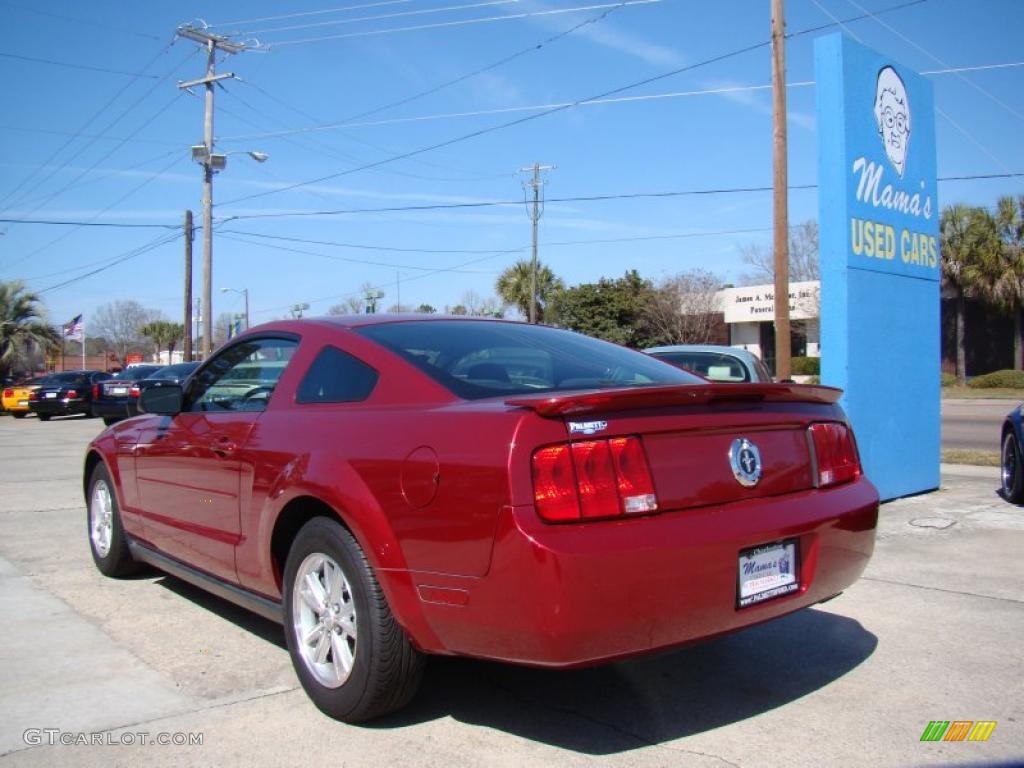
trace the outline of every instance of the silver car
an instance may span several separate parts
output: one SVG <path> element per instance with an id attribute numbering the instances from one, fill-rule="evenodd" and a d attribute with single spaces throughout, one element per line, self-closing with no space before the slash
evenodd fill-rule
<path id="1" fill-rule="evenodd" d="M 648 348 L 643 350 L 648 354 L 713 381 L 740 383 L 744 382 L 769 383 L 773 381 L 772 375 L 762 361 L 754 354 L 741 348 L 716 345 L 671 345 Z"/>

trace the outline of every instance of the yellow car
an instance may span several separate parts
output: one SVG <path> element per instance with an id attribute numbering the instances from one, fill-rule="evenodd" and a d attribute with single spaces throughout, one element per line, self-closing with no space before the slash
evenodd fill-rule
<path id="1" fill-rule="evenodd" d="M 46 377 L 38 377 L 14 386 L 2 388 L 2 405 L 4 410 L 11 413 L 16 418 L 23 418 L 29 414 L 28 398 L 31 392 L 39 387 Z"/>

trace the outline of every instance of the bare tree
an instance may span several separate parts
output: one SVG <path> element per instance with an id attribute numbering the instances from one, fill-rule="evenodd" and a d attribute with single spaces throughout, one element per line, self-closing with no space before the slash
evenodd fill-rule
<path id="1" fill-rule="evenodd" d="M 105 337 L 113 347 L 118 358 L 122 364 L 131 350 L 148 347 L 141 331 L 142 327 L 151 321 L 161 319 L 161 312 L 145 308 L 135 300 L 119 300 L 98 307 L 92 318 L 89 331 Z"/>
<path id="2" fill-rule="evenodd" d="M 819 234 L 818 225 L 815 220 L 809 220 L 791 228 L 789 248 L 789 274 L 791 282 L 811 281 L 820 279 L 819 254 Z M 774 252 L 771 247 L 759 244 L 748 244 L 740 247 L 741 260 L 750 270 L 740 274 L 738 279 L 740 285 L 752 285 L 769 284 L 774 282 Z"/>
<path id="3" fill-rule="evenodd" d="M 706 343 L 713 341 L 716 331 L 722 322 L 716 296 L 723 284 L 719 278 L 707 271 L 697 269 L 683 272 L 663 280 L 657 285 L 652 298 L 644 313 L 651 336 L 663 344 Z"/>
<path id="4" fill-rule="evenodd" d="M 339 315 L 362 314 L 365 309 L 365 302 L 364 298 L 355 296 L 350 296 L 340 303 L 330 307 L 328 311 L 328 315 Z"/>

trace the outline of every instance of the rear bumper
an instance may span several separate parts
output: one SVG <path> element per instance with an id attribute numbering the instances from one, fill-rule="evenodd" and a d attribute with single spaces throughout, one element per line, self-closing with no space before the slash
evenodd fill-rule
<path id="1" fill-rule="evenodd" d="M 863 478 L 837 488 L 620 521 L 550 526 L 538 520 L 532 507 L 505 508 L 499 523 L 491 569 L 486 578 L 470 580 L 413 573 L 423 616 L 441 647 L 424 649 L 550 667 L 582 666 L 689 643 L 756 624 L 826 600 L 850 586 L 861 575 L 873 551 L 879 498 L 872 484 Z M 742 609 L 737 607 L 738 552 L 751 546 L 791 538 L 799 540 L 799 591 Z"/>
<path id="2" fill-rule="evenodd" d="M 29 408 L 32 413 L 48 415 L 67 415 L 84 413 L 88 415 L 92 414 L 90 401 L 82 399 L 74 399 L 65 398 L 61 399 L 30 401 Z"/>
<path id="3" fill-rule="evenodd" d="M 138 414 L 138 411 L 134 404 L 138 401 L 124 399 L 126 400 L 101 400 L 93 401 L 92 406 L 92 414 L 97 417 L 114 418 L 127 418 Z"/>

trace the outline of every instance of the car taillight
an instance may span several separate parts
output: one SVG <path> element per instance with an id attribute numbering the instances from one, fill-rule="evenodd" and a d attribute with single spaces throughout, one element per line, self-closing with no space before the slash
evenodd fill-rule
<path id="1" fill-rule="evenodd" d="M 70 399 L 77 398 L 78 394 L 76 390 L 72 389 L 67 391 L 65 397 Z"/>
<path id="2" fill-rule="evenodd" d="M 129 390 L 129 396 L 133 398 L 138 398 L 140 395 L 140 388 L 137 384 L 133 384 Z"/>
<path id="3" fill-rule="evenodd" d="M 32 391 L 29 395 L 28 399 L 31 401 L 40 399 L 39 398 L 39 393 L 36 391 Z"/>
<path id="4" fill-rule="evenodd" d="M 100 384 L 97 383 L 92 386 L 92 399 L 100 399 Z"/>
<path id="5" fill-rule="evenodd" d="M 810 433 L 814 449 L 817 470 L 816 485 L 820 487 L 826 487 L 850 481 L 860 476 L 862 471 L 852 431 L 844 424 L 835 422 L 811 424 Z"/>
<path id="6" fill-rule="evenodd" d="M 534 496 L 538 514 L 546 520 L 559 522 L 575 520 L 605 518 L 657 511 L 657 501 L 648 464 L 639 437 L 627 437 L 569 443 L 544 447 L 534 453 L 532 463 Z"/>
<path id="7" fill-rule="evenodd" d="M 14 397 L 13 396 L 13 390 L 11 389 L 5 389 L 3 392 L 3 397 L 8 398 Z"/>

